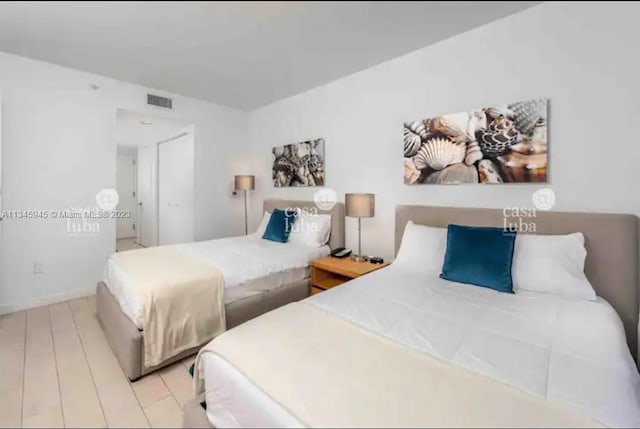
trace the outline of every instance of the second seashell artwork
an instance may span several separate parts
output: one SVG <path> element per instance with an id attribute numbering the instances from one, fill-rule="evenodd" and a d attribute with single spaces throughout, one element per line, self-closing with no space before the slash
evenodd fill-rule
<path id="1" fill-rule="evenodd" d="M 547 182 L 547 162 L 548 158 L 547 125 L 548 99 L 541 98 L 482 108 L 404 123 L 404 148 L 405 184 L 500 183 Z M 454 169 L 459 163 L 461 168 Z"/>

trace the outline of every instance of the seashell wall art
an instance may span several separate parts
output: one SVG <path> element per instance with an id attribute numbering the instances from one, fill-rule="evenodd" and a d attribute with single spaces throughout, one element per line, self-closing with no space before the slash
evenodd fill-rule
<path id="1" fill-rule="evenodd" d="M 494 106 L 405 123 L 404 128 L 404 182 L 408 185 L 420 184 L 507 183 L 547 182 L 547 123 L 548 99 L 542 98 Z"/>
<path id="2" fill-rule="evenodd" d="M 272 157 L 273 163 L 272 172 L 272 176 L 274 187 L 309 187 L 324 186 L 325 176 L 325 162 L 324 139 L 311 140 L 272 148 Z"/>

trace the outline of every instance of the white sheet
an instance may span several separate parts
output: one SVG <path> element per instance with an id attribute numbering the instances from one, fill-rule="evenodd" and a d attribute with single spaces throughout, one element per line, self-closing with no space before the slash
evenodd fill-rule
<path id="1" fill-rule="evenodd" d="M 346 319 L 380 335 L 452 363 L 486 375 L 534 394 L 579 410 L 586 415 L 609 426 L 636 427 L 640 424 L 640 378 L 626 344 L 623 328 L 618 316 L 606 301 L 572 301 L 549 295 L 532 293 L 505 294 L 482 288 L 448 282 L 437 277 L 437 272 L 426 275 L 391 266 L 356 280 L 349 284 L 311 297 L 305 302 Z M 299 422 L 230 365 L 212 354 L 205 354 L 200 363 L 206 386 L 207 414 L 211 422 L 218 427 L 284 426 L 300 426 Z"/>
<path id="2" fill-rule="evenodd" d="M 225 283 L 225 302 L 230 302 L 276 288 L 288 283 L 302 280 L 310 275 L 309 261 L 329 254 L 328 245 L 317 248 L 291 243 L 284 244 L 261 239 L 258 235 L 252 235 L 183 244 L 178 246 L 180 250 L 222 271 Z M 144 311 L 144 305 L 138 299 L 125 274 L 113 260 L 109 259 L 106 265 L 104 279 L 105 283 L 120 305 L 123 311 L 136 326 L 141 330 Z"/>

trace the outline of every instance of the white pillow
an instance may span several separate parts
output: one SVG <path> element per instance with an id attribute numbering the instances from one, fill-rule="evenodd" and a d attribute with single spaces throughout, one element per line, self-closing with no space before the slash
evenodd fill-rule
<path id="1" fill-rule="evenodd" d="M 584 273 L 584 266 L 587 253 L 584 244 L 584 237 L 582 233 L 574 233 L 566 235 L 517 235 L 514 252 L 512 271 L 515 292 L 526 291 L 554 294 L 569 298 L 595 301 L 597 298 L 594 290 Z"/>
<path id="2" fill-rule="evenodd" d="M 393 263 L 416 271 L 432 271 L 441 272 L 446 251 L 447 237 L 447 228 L 440 228 L 423 225 L 418 225 L 409 220 L 405 227 L 401 245 L 396 258 Z"/>
<path id="3" fill-rule="evenodd" d="M 271 216 L 271 212 L 266 211 L 265 212 L 262 219 L 260 224 L 255 234 L 257 236 L 262 237 L 266 231 L 267 226 L 269 222 Z"/>
<path id="4" fill-rule="evenodd" d="M 329 239 L 331 231 L 331 215 L 327 214 L 312 214 L 305 210 L 299 210 L 297 214 L 297 218 L 293 226 L 289 238 L 289 242 L 306 245 L 314 247 L 320 247 L 326 244 Z"/>

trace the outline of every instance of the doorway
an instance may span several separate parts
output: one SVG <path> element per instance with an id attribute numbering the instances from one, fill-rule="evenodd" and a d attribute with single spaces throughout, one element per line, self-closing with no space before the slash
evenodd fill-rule
<path id="1" fill-rule="evenodd" d="M 7 284 L 4 277 L 5 273 L 4 266 L 4 248 L 3 231 L 4 227 L 3 220 L 4 215 L 3 212 L 3 199 L 2 166 L 2 125 L 3 121 L 2 108 L 3 103 L 2 100 L 2 95 L 0 92 L 0 284 Z M 5 298 L 0 292 L 0 303 L 5 302 Z M 0 315 L 4 313 L 1 310 Z M 2 310 L 1 306 L 0 304 L 0 309 Z"/>
<path id="2" fill-rule="evenodd" d="M 194 126 L 161 117 L 124 110 L 118 110 L 117 125 L 117 143 L 118 151 L 117 174 L 117 188 L 120 198 L 118 208 L 122 213 L 130 212 L 130 216 L 117 219 L 116 250 L 122 251 L 159 245 L 180 243 L 193 241 L 194 201 Z"/>
<path id="3" fill-rule="evenodd" d="M 136 198 L 137 190 L 137 167 L 136 163 L 137 157 L 137 151 L 133 148 L 119 146 L 117 149 L 117 161 L 116 168 L 117 172 L 116 185 L 119 197 L 118 209 L 134 214 L 137 209 L 137 202 Z M 118 217 L 116 220 L 116 237 L 119 243 L 124 243 L 135 242 L 136 234 L 136 218 L 132 215 L 127 217 Z"/>

